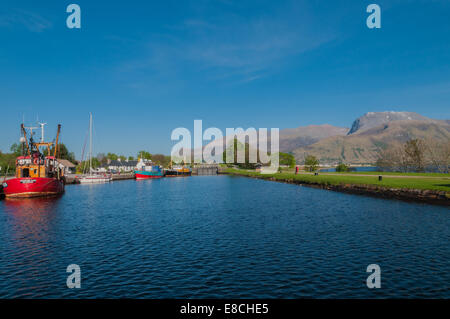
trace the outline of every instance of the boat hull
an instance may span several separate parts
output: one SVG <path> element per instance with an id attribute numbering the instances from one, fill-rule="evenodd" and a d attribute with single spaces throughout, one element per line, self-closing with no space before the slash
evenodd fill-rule
<path id="1" fill-rule="evenodd" d="M 16 178 L 10 179 L 3 183 L 3 192 L 6 198 L 27 198 L 36 197 L 55 196 L 63 193 L 65 186 L 63 181 L 55 178 L 37 177 L 35 178 Z"/>
<path id="2" fill-rule="evenodd" d="M 162 172 L 158 171 L 159 172 L 149 171 L 135 171 L 135 175 L 137 180 L 150 179 L 155 179 L 163 177 L 163 176 Z"/>
<path id="3" fill-rule="evenodd" d="M 105 176 L 85 176 L 87 177 L 82 177 L 78 179 L 79 183 L 82 184 L 94 184 L 103 183 L 107 183 L 111 181 L 111 177 Z"/>

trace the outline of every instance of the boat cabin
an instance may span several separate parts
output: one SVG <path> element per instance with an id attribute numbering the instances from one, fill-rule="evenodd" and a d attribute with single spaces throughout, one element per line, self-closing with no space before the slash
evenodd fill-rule
<path id="1" fill-rule="evenodd" d="M 16 178 L 27 178 L 48 177 L 46 178 L 60 177 L 64 176 L 64 171 L 58 167 L 58 162 L 54 156 L 49 156 L 45 157 L 35 152 L 32 156 L 21 156 L 16 159 Z"/>

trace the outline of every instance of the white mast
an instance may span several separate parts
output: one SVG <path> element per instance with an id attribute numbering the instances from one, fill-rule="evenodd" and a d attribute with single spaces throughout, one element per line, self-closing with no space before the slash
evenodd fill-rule
<path id="1" fill-rule="evenodd" d="M 42 123 L 38 122 L 38 123 L 41 127 L 41 143 L 44 143 L 45 139 L 44 138 L 44 126 L 48 123 Z"/>
<path id="2" fill-rule="evenodd" d="M 89 157 L 89 161 L 90 175 L 92 175 L 92 113 L 90 113 L 90 146 Z"/>

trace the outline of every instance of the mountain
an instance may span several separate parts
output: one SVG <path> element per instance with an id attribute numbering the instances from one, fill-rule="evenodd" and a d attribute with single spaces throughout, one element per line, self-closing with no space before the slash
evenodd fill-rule
<path id="1" fill-rule="evenodd" d="M 333 136 L 344 136 L 348 133 L 348 128 L 337 127 L 327 124 L 321 125 L 313 125 L 289 129 L 280 130 L 279 135 L 279 148 L 281 152 L 290 152 L 295 149 L 313 144 L 325 138 Z M 214 140 L 206 145 L 205 147 L 212 148 L 221 144 L 223 145 L 224 149 L 227 141 L 229 142 L 235 137 L 231 136 L 226 136 L 221 139 Z M 270 149 L 270 138 L 271 134 L 269 130 L 267 139 L 258 138 L 258 143 L 268 143 L 268 149 Z M 239 136 L 245 136 L 245 134 L 239 134 Z"/>
<path id="2" fill-rule="evenodd" d="M 296 158 L 297 162 L 302 163 L 306 155 L 315 155 L 322 164 L 336 164 L 340 162 L 351 164 L 371 164 L 376 162 L 379 152 L 391 146 L 400 145 L 413 138 L 446 142 L 450 142 L 450 120 L 434 120 L 412 112 L 369 112 L 354 121 L 350 130 L 343 127 L 336 127 L 328 124 L 316 125 L 280 130 L 279 148 L 281 152 L 292 153 Z M 211 142 L 205 146 L 211 149 L 220 144 L 224 145 L 225 141 L 229 141 L 234 137 L 230 136 Z M 259 143 L 270 143 L 270 132 L 267 140 L 259 140 Z"/>
<path id="3" fill-rule="evenodd" d="M 371 112 L 355 120 L 349 133 L 345 136 L 335 136 L 323 139 L 313 144 L 295 149 L 291 151 L 299 162 L 303 161 L 306 154 L 316 156 L 324 164 L 335 164 L 341 161 L 346 163 L 355 164 L 364 164 L 373 163 L 377 160 L 377 156 L 380 151 L 389 147 L 401 144 L 412 138 L 418 138 L 426 140 L 434 140 L 442 142 L 446 142 L 450 141 L 450 123 L 445 120 L 435 120 L 424 117 L 416 113 L 406 112 Z"/>
<path id="4" fill-rule="evenodd" d="M 348 128 L 338 127 L 333 126 L 328 124 L 322 125 L 312 125 L 304 127 L 300 127 L 292 129 L 285 129 L 280 131 L 280 142 L 279 140 L 280 151 L 285 152 L 290 152 L 298 148 L 305 147 L 315 143 L 322 139 L 327 138 L 333 136 L 344 136 L 348 133 Z"/>
<path id="5" fill-rule="evenodd" d="M 413 112 L 397 112 L 389 111 L 387 112 L 369 112 L 354 121 L 348 135 L 365 131 L 375 127 L 395 121 L 402 121 L 406 120 L 411 121 L 436 121 Z"/>

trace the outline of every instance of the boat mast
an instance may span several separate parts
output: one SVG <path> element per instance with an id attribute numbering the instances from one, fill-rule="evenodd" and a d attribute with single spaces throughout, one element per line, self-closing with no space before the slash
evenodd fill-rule
<path id="1" fill-rule="evenodd" d="M 21 124 L 21 128 L 24 138 L 24 140 L 26 147 L 28 155 L 29 156 L 31 156 L 31 153 L 27 138 L 26 131 L 24 125 L 25 124 Z"/>
<path id="2" fill-rule="evenodd" d="M 91 176 L 92 174 L 92 113 L 90 113 L 90 142 L 89 159 L 89 166 L 90 170 L 89 171 Z"/>
<path id="3" fill-rule="evenodd" d="M 44 131 L 45 131 L 44 126 L 48 123 L 44 123 L 38 122 L 39 126 L 40 124 L 41 130 L 41 137 L 40 144 L 43 145 L 45 144 Z M 50 148 L 49 144 L 47 144 L 48 156 L 50 156 Z"/>
<path id="4" fill-rule="evenodd" d="M 39 151 L 39 149 L 36 145 L 33 139 L 34 134 L 33 130 L 38 129 L 38 127 L 27 127 L 23 126 L 23 131 L 25 132 L 24 135 L 26 139 L 26 129 L 29 129 L 30 131 L 30 141 L 29 146 L 27 142 L 28 148 L 29 156 L 36 151 Z"/>
<path id="5" fill-rule="evenodd" d="M 44 143 L 44 126 L 48 123 L 42 123 L 38 122 L 38 123 L 41 127 L 41 141 L 39 142 Z"/>
<path id="6" fill-rule="evenodd" d="M 61 129 L 61 124 L 58 124 L 56 140 L 55 143 L 54 154 L 55 160 L 58 153 L 59 137 Z"/>

